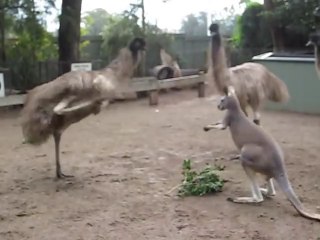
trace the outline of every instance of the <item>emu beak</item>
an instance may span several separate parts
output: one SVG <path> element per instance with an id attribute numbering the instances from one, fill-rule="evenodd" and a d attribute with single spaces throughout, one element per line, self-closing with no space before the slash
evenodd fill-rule
<path id="1" fill-rule="evenodd" d="M 306 44 L 306 46 L 311 46 L 312 44 L 313 43 L 309 40 Z"/>

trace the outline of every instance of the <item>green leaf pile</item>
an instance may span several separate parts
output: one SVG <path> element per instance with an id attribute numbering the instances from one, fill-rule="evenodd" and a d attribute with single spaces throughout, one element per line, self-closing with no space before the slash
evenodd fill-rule
<path id="1" fill-rule="evenodd" d="M 191 162 L 190 158 L 183 161 L 183 169 L 182 173 L 184 177 L 183 183 L 180 186 L 178 193 L 179 196 L 202 196 L 206 194 L 212 193 L 221 192 L 225 182 L 217 173 L 217 171 L 221 171 L 225 168 L 222 166 L 213 166 L 207 165 L 202 171 L 198 172 L 192 169 Z"/>

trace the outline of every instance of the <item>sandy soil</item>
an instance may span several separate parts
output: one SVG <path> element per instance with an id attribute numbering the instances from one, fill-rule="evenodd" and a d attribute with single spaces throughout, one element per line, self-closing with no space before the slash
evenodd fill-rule
<path id="1" fill-rule="evenodd" d="M 220 157 L 233 155 L 235 150 L 228 131 L 203 132 L 202 128 L 205 124 L 219 120 L 223 113 L 216 110 L 216 103 L 212 97 L 197 99 L 195 91 L 187 90 L 161 95 L 159 107 L 150 107 L 146 99 L 113 104 L 99 115 L 90 117 L 68 129 L 62 139 L 62 166 L 65 173 L 76 175 L 73 180 L 55 181 L 54 176 L 53 142 L 51 141 L 37 148 L 19 145 L 22 138 L 16 111 L 1 114 L 0 125 L 0 240 L 44 239 L 97 240 L 103 239 L 140 240 L 174 239 L 181 240 L 231 239 L 278 240 L 295 239 L 299 240 L 320 239 L 320 224 L 300 217 L 281 192 L 259 205 L 240 205 L 225 201 L 228 197 L 249 195 L 250 191 L 247 180 L 238 161 L 221 160 Z M 289 175 L 295 190 L 305 205 L 313 211 L 320 209 L 320 117 L 289 113 L 266 112 L 262 112 L 262 124 L 280 142 L 288 156 L 286 161 Z M 205 197 L 191 197 L 180 199 L 176 197 L 174 191 L 170 196 L 166 196 L 167 192 L 181 181 L 181 164 L 185 158 L 190 158 L 195 162 L 194 167 L 200 169 L 207 163 L 217 162 L 226 165 L 225 171 L 221 172 L 222 177 L 228 180 L 222 193 Z"/>

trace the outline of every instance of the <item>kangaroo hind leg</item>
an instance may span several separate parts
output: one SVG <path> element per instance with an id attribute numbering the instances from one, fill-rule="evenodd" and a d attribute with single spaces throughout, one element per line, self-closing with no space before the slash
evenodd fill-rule
<path id="1" fill-rule="evenodd" d="M 261 153 L 261 148 L 256 146 L 246 146 L 241 149 L 240 160 L 242 164 L 242 166 L 250 182 L 251 191 L 252 195 L 251 197 L 239 197 L 231 199 L 227 199 L 230 200 L 236 203 L 258 203 L 263 201 L 264 199 L 258 183 L 255 169 L 257 168 L 257 164 L 259 164 L 259 157 Z"/>
<path id="2" fill-rule="evenodd" d="M 275 196 L 276 194 L 275 188 L 274 185 L 272 177 L 271 179 L 270 177 L 267 181 L 267 187 L 265 188 L 260 188 L 261 193 L 265 196 L 268 197 Z"/>
<path id="3" fill-rule="evenodd" d="M 251 190 L 252 196 L 250 197 L 238 197 L 231 199 L 229 198 L 228 200 L 233 202 L 236 203 L 259 203 L 263 201 L 264 199 L 259 187 L 259 185 L 256 178 L 256 174 L 255 171 L 248 167 L 244 166 L 244 170 L 249 179 L 250 183 Z"/>

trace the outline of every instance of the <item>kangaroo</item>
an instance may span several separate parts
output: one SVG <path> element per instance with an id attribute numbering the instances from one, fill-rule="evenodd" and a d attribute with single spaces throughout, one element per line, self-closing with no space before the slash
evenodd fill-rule
<path id="1" fill-rule="evenodd" d="M 309 212 L 300 201 L 292 188 L 290 181 L 289 183 L 287 172 L 285 167 L 283 151 L 277 142 L 261 127 L 255 124 L 248 119 L 241 109 L 238 98 L 235 94 L 234 88 L 229 86 L 225 90 L 226 95 L 221 98 L 218 104 L 218 109 L 222 111 L 227 110 L 224 119 L 220 122 L 214 124 L 210 124 L 204 127 L 204 131 L 208 131 L 212 129 L 218 129 L 223 130 L 229 128 L 234 143 L 240 152 L 240 161 L 245 172 L 250 181 L 252 196 L 250 197 L 244 197 L 228 198 L 227 200 L 236 203 L 258 203 L 263 202 L 265 196 L 267 197 L 274 196 L 276 193 L 273 182 L 274 179 L 293 206 L 299 214 L 306 218 L 320 221 L 320 214 Z M 262 174 L 265 178 L 267 182 L 267 188 L 260 188 L 257 182 L 256 173 Z"/>

